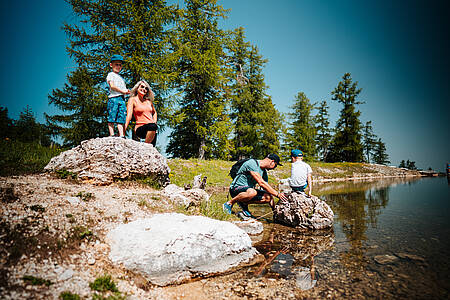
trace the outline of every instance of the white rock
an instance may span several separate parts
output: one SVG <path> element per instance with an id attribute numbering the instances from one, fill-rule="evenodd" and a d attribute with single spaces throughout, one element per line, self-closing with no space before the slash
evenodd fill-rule
<path id="1" fill-rule="evenodd" d="M 241 221 L 234 221 L 233 224 L 234 224 L 245 231 L 247 234 L 252 235 L 257 235 L 261 233 L 262 233 L 264 228 L 262 223 L 254 219 L 247 219 L 249 220 Z"/>
<path id="2" fill-rule="evenodd" d="M 74 276 L 74 272 L 71 268 L 67 269 L 59 276 L 59 280 L 64 281 L 68 279 L 72 278 L 73 274 Z"/>
<path id="3" fill-rule="evenodd" d="M 126 139 L 111 137 L 98 138 L 82 141 L 81 145 L 60 154 L 52 159 L 43 170 L 50 171 L 65 170 L 76 173 L 79 179 L 93 179 L 94 183 L 104 184 L 108 184 L 112 182 L 114 178 L 126 178 L 132 175 L 154 176 L 154 180 L 164 185 L 168 183 L 168 177 L 170 170 L 168 166 L 166 158 L 161 155 L 151 144 L 141 143 L 130 139 Z"/>
<path id="4" fill-rule="evenodd" d="M 245 232 L 232 223 L 212 219 L 201 216 L 188 216 L 174 213 L 156 215 L 151 218 L 143 219 L 120 225 L 107 234 L 107 240 L 110 245 L 111 251 L 109 257 L 116 264 L 121 264 L 130 270 L 140 273 L 153 283 L 162 286 L 175 283 L 179 283 L 192 277 L 223 272 L 244 262 L 248 262 L 257 252 L 251 245 L 251 240 Z"/>
<path id="5" fill-rule="evenodd" d="M 81 203 L 80 199 L 77 197 L 66 197 L 66 200 L 72 205 L 77 205 Z"/>

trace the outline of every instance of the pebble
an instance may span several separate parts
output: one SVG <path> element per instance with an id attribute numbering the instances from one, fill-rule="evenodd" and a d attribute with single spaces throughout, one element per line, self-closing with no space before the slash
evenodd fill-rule
<path id="1" fill-rule="evenodd" d="M 73 277 L 74 273 L 75 272 L 71 269 L 67 269 L 60 275 L 59 279 L 63 281 L 64 281 Z"/>

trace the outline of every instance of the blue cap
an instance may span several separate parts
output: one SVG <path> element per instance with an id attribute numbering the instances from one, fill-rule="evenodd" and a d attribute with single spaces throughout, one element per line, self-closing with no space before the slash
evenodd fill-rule
<path id="1" fill-rule="evenodd" d="M 291 149 L 291 157 L 296 157 L 303 156 L 303 154 L 301 150 L 297 149 L 293 149 L 292 151 Z"/>
<path id="2" fill-rule="evenodd" d="M 114 55 L 112 56 L 110 61 L 112 62 L 113 61 L 121 61 L 123 62 L 124 60 L 122 56 L 120 55 Z"/>

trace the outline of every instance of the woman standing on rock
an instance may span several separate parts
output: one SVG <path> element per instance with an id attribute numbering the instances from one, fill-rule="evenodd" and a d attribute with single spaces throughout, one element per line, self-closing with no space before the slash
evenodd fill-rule
<path id="1" fill-rule="evenodd" d="M 141 80 L 133 87 L 130 94 L 131 96 L 128 101 L 127 108 L 127 113 L 125 127 L 125 132 L 129 124 L 133 114 L 136 120 L 135 132 L 138 137 L 145 140 L 145 143 L 151 143 L 155 147 L 156 143 L 157 125 L 157 114 L 153 104 L 154 94 L 149 85 L 145 80 Z"/>

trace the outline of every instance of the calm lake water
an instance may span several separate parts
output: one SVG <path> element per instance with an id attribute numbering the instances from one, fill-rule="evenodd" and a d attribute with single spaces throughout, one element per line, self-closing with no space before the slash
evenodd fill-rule
<path id="1" fill-rule="evenodd" d="M 413 180 L 383 180 L 368 182 L 327 183 L 315 186 L 313 192 L 327 202 L 335 213 L 335 224 L 332 230 L 316 232 L 302 231 L 267 222 L 263 236 L 255 237 L 255 247 L 266 256 L 266 262 L 255 268 L 254 275 L 292 280 L 301 289 L 312 298 L 332 298 L 361 299 L 366 298 L 389 299 L 449 299 L 450 281 L 450 209 L 449 185 L 446 177 Z M 267 207 L 251 207 L 257 216 L 267 213 Z"/>

